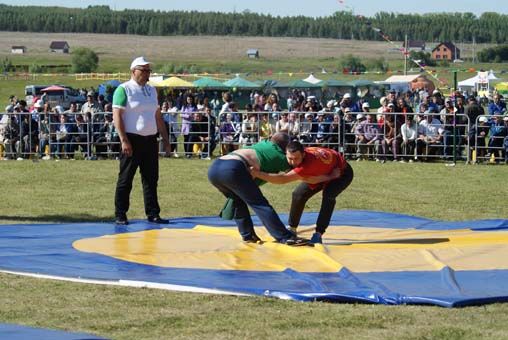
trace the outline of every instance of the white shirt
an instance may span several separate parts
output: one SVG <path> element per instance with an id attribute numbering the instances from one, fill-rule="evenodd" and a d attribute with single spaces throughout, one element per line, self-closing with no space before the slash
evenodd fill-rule
<path id="1" fill-rule="evenodd" d="M 437 137 L 444 132 L 443 126 L 441 122 L 437 119 L 433 118 L 431 123 L 429 123 L 427 119 L 422 120 L 419 124 L 418 131 L 418 133 L 431 138 Z"/>
<path id="2" fill-rule="evenodd" d="M 416 140 L 417 136 L 417 131 L 415 127 L 415 123 L 414 123 L 409 127 L 405 122 L 401 127 L 401 134 L 404 142 L 405 141 L 412 141 Z"/>
<path id="3" fill-rule="evenodd" d="M 132 79 L 118 86 L 113 99 L 113 108 L 118 108 L 126 110 L 122 116 L 124 123 L 126 132 L 146 136 L 155 135 L 158 131 L 156 122 L 155 113 L 158 108 L 158 104 L 157 93 L 154 87 L 149 85 L 141 86 Z M 119 92 L 117 97 L 117 91 L 122 91 L 123 89 L 124 93 Z"/>

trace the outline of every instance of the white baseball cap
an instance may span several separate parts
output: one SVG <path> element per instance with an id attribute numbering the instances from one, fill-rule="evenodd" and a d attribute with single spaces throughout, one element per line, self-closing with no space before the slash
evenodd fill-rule
<path id="1" fill-rule="evenodd" d="M 370 104 L 368 102 L 364 102 L 362 105 L 363 108 L 370 108 Z"/>
<path id="2" fill-rule="evenodd" d="M 351 98 L 351 94 L 349 93 L 345 93 L 343 97 L 344 99 Z"/>
<path id="3" fill-rule="evenodd" d="M 145 66 L 150 64 L 152 63 L 148 61 L 142 56 L 135 58 L 132 62 L 130 68 L 132 70 L 137 67 L 140 66 Z"/>

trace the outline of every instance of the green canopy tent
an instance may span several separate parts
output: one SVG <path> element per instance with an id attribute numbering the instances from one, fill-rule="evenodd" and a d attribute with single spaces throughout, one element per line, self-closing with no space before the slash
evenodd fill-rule
<path id="1" fill-rule="evenodd" d="M 246 105 L 246 104 L 250 103 L 250 92 L 254 90 L 260 90 L 262 87 L 262 85 L 247 80 L 242 78 L 237 75 L 237 76 L 223 83 L 231 89 L 232 96 L 233 94 L 233 99 L 237 105 L 239 109 L 243 109 Z"/>
<path id="2" fill-rule="evenodd" d="M 317 83 L 311 83 L 304 80 L 298 80 L 291 82 L 289 85 L 290 89 L 297 89 L 306 90 L 306 92 L 308 96 L 310 95 L 314 96 L 319 100 L 322 98 L 323 94 L 322 88 L 324 83 L 322 81 Z"/>
<path id="3" fill-rule="evenodd" d="M 225 85 L 232 89 L 236 88 L 237 89 L 260 89 L 261 85 L 254 82 L 249 81 L 238 76 L 235 77 L 223 83 Z"/>
<path id="4" fill-rule="evenodd" d="M 288 99 L 290 92 L 290 85 L 288 82 L 276 81 L 275 83 L 271 85 L 272 92 L 276 94 L 279 98 L 281 107 L 287 109 L 285 100 L 282 99 Z"/>
<path id="5" fill-rule="evenodd" d="M 379 99 L 384 95 L 385 89 L 383 85 L 367 80 L 361 79 L 348 82 L 353 86 L 352 96 L 357 100 L 361 99 L 365 102 L 369 103 L 371 108 L 375 108 L 379 107 Z"/>
<path id="6" fill-rule="evenodd" d="M 327 100 L 333 99 L 338 101 L 342 98 L 344 94 L 348 93 L 352 94 L 354 87 L 350 82 L 338 80 L 332 80 L 327 80 L 323 82 L 323 97 Z"/>
<path id="7" fill-rule="evenodd" d="M 193 83 L 195 87 L 206 90 L 225 90 L 229 89 L 229 87 L 223 83 L 217 80 L 207 77 L 203 77 L 194 81 Z"/>
<path id="8" fill-rule="evenodd" d="M 323 83 L 322 82 L 314 84 L 312 83 L 310 83 L 304 80 L 296 80 L 288 84 L 290 88 L 309 89 L 321 89 L 323 85 L 322 86 Z"/>

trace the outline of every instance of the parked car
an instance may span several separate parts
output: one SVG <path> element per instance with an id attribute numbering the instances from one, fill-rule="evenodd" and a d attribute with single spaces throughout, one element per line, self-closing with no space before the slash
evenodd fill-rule
<path id="1" fill-rule="evenodd" d="M 48 86 L 34 85 L 27 85 L 25 88 L 25 93 L 27 104 L 29 105 L 33 104 L 33 98 L 40 98 L 44 96 L 44 101 L 49 103 L 51 107 L 60 106 L 67 110 L 72 102 L 75 102 L 82 105 L 86 100 L 85 96 L 83 95 L 77 90 L 67 86 L 55 85 Z"/>

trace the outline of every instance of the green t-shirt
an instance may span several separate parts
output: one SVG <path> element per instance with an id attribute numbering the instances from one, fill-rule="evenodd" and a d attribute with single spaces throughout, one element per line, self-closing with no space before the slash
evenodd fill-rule
<path id="1" fill-rule="evenodd" d="M 258 159 L 260 163 L 260 167 L 261 171 L 269 173 L 277 173 L 283 171 L 287 171 L 290 167 L 287 161 L 286 156 L 284 152 L 279 146 L 275 144 L 270 141 L 263 141 L 245 148 L 255 150 Z"/>

